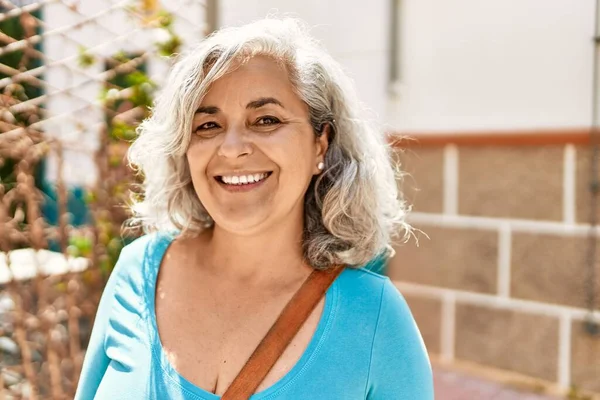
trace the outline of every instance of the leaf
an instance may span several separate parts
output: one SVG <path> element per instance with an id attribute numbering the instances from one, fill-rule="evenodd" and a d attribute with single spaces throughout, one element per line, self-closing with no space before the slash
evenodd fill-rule
<path id="1" fill-rule="evenodd" d="M 95 61 L 95 57 L 91 54 L 89 54 L 87 48 L 83 46 L 79 46 L 78 53 L 79 51 L 78 58 L 78 62 L 79 66 L 83 68 L 87 68 L 94 64 L 96 60 Z"/>

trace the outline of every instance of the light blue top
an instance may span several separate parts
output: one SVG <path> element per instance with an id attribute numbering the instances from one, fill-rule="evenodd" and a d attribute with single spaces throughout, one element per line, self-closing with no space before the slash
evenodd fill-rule
<path id="1" fill-rule="evenodd" d="M 252 400 L 287 399 L 342 400 L 433 400 L 432 372 L 423 342 L 406 302 L 388 278 L 363 269 L 346 269 L 326 292 L 324 309 L 316 330 L 306 350 L 292 369 L 272 386 L 252 396 Z M 156 233 L 141 237 L 124 248 L 103 293 L 84 362 L 75 400 L 139 400 L 157 399 L 174 400 L 216 400 L 221 398 L 184 379 L 170 364 L 160 343 L 154 311 L 154 298 L 157 275 L 161 260 L 173 237 Z"/>

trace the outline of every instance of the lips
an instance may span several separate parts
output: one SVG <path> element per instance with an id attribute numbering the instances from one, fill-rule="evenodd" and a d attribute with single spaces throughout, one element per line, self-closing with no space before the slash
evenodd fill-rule
<path id="1" fill-rule="evenodd" d="M 245 185 L 259 182 L 267 178 L 270 174 L 270 172 L 261 172 L 263 173 L 246 174 L 232 175 L 228 175 L 218 176 L 217 179 L 222 183 L 230 185 Z"/>
<path id="2" fill-rule="evenodd" d="M 272 171 L 265 171 L 267 172 L 253 173 L 231 174 L 215 176 L 215 179 L 221 187 L 231 192 L 243 192 L 251 190 L 260 186 L 272 175 Z"/>

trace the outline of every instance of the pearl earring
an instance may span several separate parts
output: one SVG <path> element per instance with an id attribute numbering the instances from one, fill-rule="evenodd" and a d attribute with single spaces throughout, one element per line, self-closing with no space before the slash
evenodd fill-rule
<path id="1" fill-rule="evenodd" d="M 324 163 L 322 162 L 320 162 L 317 167 L 319 170 L 323 170 L 324 166 Z"/>

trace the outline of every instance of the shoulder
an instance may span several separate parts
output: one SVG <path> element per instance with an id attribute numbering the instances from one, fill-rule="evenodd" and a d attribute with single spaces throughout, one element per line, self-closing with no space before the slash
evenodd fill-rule
<path id="1" fill-rule="evenodd" d="M 396 398 L 407 399 L 433 399 L 433 384 L 431 367 L 424 342 L 407 303 L 394 284 L 387 278 L 383 278 L 379 309 L 375 332 L 372 343 L 371 360 L 369 379 L 369 398 L 378 399 Z"/>
<path id="2" fill-rule="evenodd" d="M 390 280 L 387 277 L 372 271 L 366 267 L 354 268 L 346 268 L 340 277 L 348 284 L 363 286 L 363 288 L 376 289 L 378 286 L 380 290 L 382 285 L 386 280 Z"/>
<path id="3" fill-rule="evenodd" d="M 363 267 L 364 268 L 347 268 L 340 276 L 338 285 L 340 288 L 342 296 L 347 296 L 353 299 L 354 303 L 359 302 L 369 304 L 376 309 L 371 309 L 370 312 L 377 311 L 378 313 L 385 287 L 392 284 L 386 276 L 381 275 Z"/>
<path id="4" fill-rule="evenodd" d="M 345 270 L 339 278 L 340 297 L 348 313 L 345 317 L 354 321 L 354 325 L 361 326 L 361 331 L 367 330 L 370 332 L 368 342 L 370 349 L 368 388 L 368 399 L 408 399 L 412 400 L 433 399 L 433 388 L 431 368 L 423 340 L 407 303 L 392 281 L 387 277 L 363 268 Z"/>
<path id="5" fill-rule="evenodd" d="M 377 312 L 376 340 L 380 342 L 390 341 L 394 342 L 400 339 L 411 339 L 406 343 L 411 343 L 418 347 L 419 350 L 424 350 L 423 343 L 415 321 L 408 305 L 406 301 L 400 292 L 391 280 L 387 277 L 371 271 L 367 270 L 361 268 L 352 272 L 354 282 L 362 282 L 354 284 L 363 288 L 374 300 L 377 305 L 376 314 Z"/>
<path id="6" fill-rule="evenodd" d="M 155 256 L 167 247 L 174 237 L 170 234 L 162 232 L 153 232 L 141 236 L 135 239 L 127 245 L 123 247 L 119 259 L 123 259 L 128 261 L 143 260 L 144 257 Z"/>
<path id="7" fill-rule="evenodd" d="M 378 316 L 379 323 L 377 329 L 386 329 L 388 319 L 392 320 L 409 330 L 412 330 L 414 326 L 414 320 L 407 304 L 404 298 L 391 280 L 387 277 L 364 268 L 359 268 L 355 269 L 348 269 L 339 277 L 342 296 L 351 296 L 354 303 L 359 302 L 369 304 L 369 314 Z"/>
<path id="8" fill-rule="evenodd" d="M 164 252 L 172 240 L 174 236 L 161 232 L 153 232 L 141 236 L 135 239 L 131 242 L 123 247 L 112 273 L 116 277 L 131 277 L 131 274 L 142 269 L 147 261 L 155 260 L 160 261 Z"/>
<path id="9" fill-rule="evenodd" d="M 352 269 L 348 268 L 339 276 L 338 289 L 339 297 L 347 318 L 351 318 L 365 327 L 370 325 L 373 336 L 377 330 L 380 337 L 385 335 L 387 330 L 391 330 L 394 335 L 414 332 L 415 323 L 409 308 L 404 298 L 389 278 L 364 268 Z"/>

